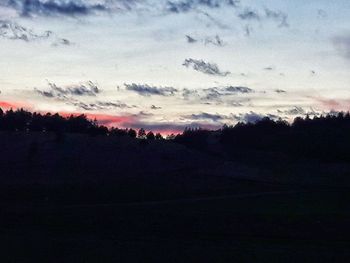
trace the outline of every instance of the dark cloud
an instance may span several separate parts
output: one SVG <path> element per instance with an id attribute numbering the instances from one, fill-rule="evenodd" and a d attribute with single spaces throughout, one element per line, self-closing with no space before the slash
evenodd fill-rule
<path id="1" fill-rule="evenodd" d="M 236 120 L 240 122 L 251 123 L 255 123 L 266 117 L 275 120 L 279 119 L 279 116 L 271 114 L 264 114 L 256 113 L 252 111 L 249 111 L 251 112 L 241 114 L 237 114 L 233 116 Z"/>
<path id="2" fill-rule="evenodd" d="M 204 60 L 200 60 L 189 58 L 184 61 L 183 66 L 187 67 L 187 68 L 191 67 L 192 68 L 196 71 L 201 72 L 205 74 L 219 76 L 226 76 L 230 74 L 230 72 L 228 71 L 221 71 L 218 66 L 217 64 L 213 63 L 205 62 Z"/>
<path id="3" fill-rule="evenodd" d="M 286 93 L 286 91 L 281 89 L 277 89 L 275 90 L 274 91 L 274 92 L 279 93 Z"/>
<path id="4" fill-rule="evenodd" d="M 35 88 L 35 90 L 34 88 L 35 92 L 45 97 L 50 98 L 54 98 L 55 96 L 54 92 L 53 91 L 49 91 L 41 90 Z"/>
<path id="5" fill-rule="evenodd" d="M 95 96 L 100 92 L 99 88 L 92 82 L 90 81 L 85 84 L 76 85 L 64 87 L 60 87 L 54 83 L 49 83 L 49 89 L 47 90 L 40 90 L 36 88 L 33 90 L 39 94 L 46 97 L 51 98 L 56 98 L 64 100 L 68 99 L 69 97 L 76 96 Z"/>
<path id="6" fill-rule="evenodd" d="M 181 1 L 167 1 L 166 8 L 167 11 L 173 13 L 182 13 L 191 11 L 199 7 L 216 8 L 218 8 L 225 5 L 228 6 L 237 7 L 241 1 L 237 0 L 183 0 Z"/>
<path id="7" fill-rule="evenodd" d="M 154 106 L 156 105 L 151 105 L 151 107 L 149 107 L 153 110 L 163 109 L 161 108 L 163 107 Z"/>
<path id="8" fill-rule="evenodd" d="M 248 9 L 246 9 L 239 14 L 238 15 L 239 18 L 243 20 L 259 20 L 261 19 L 259 14 L 257 12 L 247 8 Z"/>
<path id="9" fill-rule="evenodd" d="M 271 19 L 277 22 L 279 27 L 289 27 L 288 19 L 288 15 L 285 13 L 281 11 L 277 11 L 271 10 L 267 8 L 266 7 L 265 12 L 266 18 Z"/>
<path id="10" fill-rule="evenodd" d="M 87 111 L 106 110 L 119 109 L 123 109 L 138 108 L 134 105 L 129 105 L 123 102 L 119 101 L 112 101 L 98 100 L 90 102 L 83 101 L 80 99 L 89 97 L 92 98 L 96 98 L 99 93 L 101 92 L 97 85 L 90 81 L 86 83 L 78 85 L 74 85 L 63 87 L 58 86 L 54 83 L 49 83 L 49 88 L 45 90 L 42 90 L 35 88 L 34 91 L 44 97 L 49 98 L 55 99 L 63 102 L 68 105 L 72 105 L 80 109 Z"/>
<path id="11" fill-rule="evenodd" d="M 98 11 L 107 11 L 108 7 L 104 4 L 97 4 L 89 3 L 89 1 L 67 0 L 10 0 L 7 2 L 7 6 L 14 8 L 19 11 L 22 16 L 41 15 L 67 15 L 71 16 L 80 15 L 86 15 Z"/>
<path id="12" fill-rule="evenodd" d="M 225 115 L 217 114 L 219 113 L 214 114 L 203 112 L 202 113 L 196 114 L 186 115 L 182 117 L 184 118 L 194 120 L 209 120 L 215 122 L 216 122 L 228 119 L 229 118 Z"/>
<path id="13" fill-rule="evenodd" d="M 349 35 L 339 36 L 333 38 L 333 44 L 334 44 L 336 48 L 343 57 L 347 59 L 350 59 L 350 33 Z"/>
<path id="14" fill-rule="evenodd" d="M 221 88 L 225 91 L 231 93 L 253 93 L 256 92 L 252 89 L 247 87 L 241 86 L 226 86 L 228 87 Z"/>
<path id="15" fill-rule="evenodd" d="M 56 46 L 70 46 L 75 44 L 70 41 L 71 40 L 61 38 L 59 39 L 58 39 L 51 45 Z"/>
<path id="16" fill-rule="evenodd" d="M 188 35 L 186 35 L 186 39 L 188 43 L 195 43 L 198 41 L 196 39 Z"/>
<path id="17" fill-rule="evenodd" d="M 176 95 L 174 94 L 178 92 L 178 90 L 172 87 L 160 87 L 150 86 L 146 84 L 137 84 L 134 83 L 130 84 L 124 84 L 126 90 L 132 91 L 138 93 L 139 95 L 146 96 L 156 95 L 163 96 L 171 96 Z"/>

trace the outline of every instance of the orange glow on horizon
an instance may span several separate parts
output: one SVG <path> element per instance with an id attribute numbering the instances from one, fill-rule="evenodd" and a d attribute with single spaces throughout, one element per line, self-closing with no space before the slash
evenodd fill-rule
<path id="1" fill-rule="evenodd" d="M 0 101 L 0 108 L 7 110 L 12 109 L 21 109 L 19 108 L 31 109 L 32 107 L 32 106 L 26 103 L 18 102 L 14 102 Z"/>
<path id="2" fill-rule="evenodd" d="M 70 116 L 75 116 L 84 115 L 90 120 L 96 120 L 99 125 L 105 126 L 109 128 L 113 127 L 120 128 L 132 128 L 138 131 L 141 125 L 137 125 L 137 129 L 133 124 L 137 123 L 137 117 L 131 115 L 121 116 L 112 115 L 106 114 L 79 112 L 59 112 L 47 111 L 39 110 L 38 113 L 44 114 L 48 113 L 53 114 L 58 114 L 66 118 Z M 8 110 L 12 109 L 15 110 L 23 108 L 29 111 L 33 112 L 33 106 L 27 103 L 20 102 L 6 101 L 0 101 L 0 108 L 4 110 Z M 152 130 L 145 128 L 146 132 L 152 131 L 154 134 L 159 133 L 164 136 L 181 134 L 184 131 L 181 129 L 156 129 Z"/>

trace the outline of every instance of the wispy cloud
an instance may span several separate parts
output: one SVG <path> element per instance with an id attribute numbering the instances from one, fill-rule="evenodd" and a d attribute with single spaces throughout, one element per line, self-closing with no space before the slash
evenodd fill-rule
<path id="1" fill-rule="evenodd" d="M 216 113 L 214 114 L 209 113 L 205 112 L 202 112 L 198 114 L 185 115 L 182 117 L 186 119 L 197 120 L 209 120 L 215 122 L 226 120 L 229 118 L 228 116 Z"/>
<path id="2" fill-rule="evenodd" d="M 228 71 L 221 71 L 218 66 L 218 65 L 214 63 L 210 63 L 203 60 L 200 60 L 189 58 L 184 61 L 183 66 L 194 69 L 196 71 L 201 72 L 208 75 L 222 76 L 226 76 L 230 74 L 230 72 Z"/>
<path id="3" fill-rule="evenodd" d="M 105 110 L 118 109 L 123 109 L 136 108 L 136 106 L 135 105 L 131 106 L 125 103 L 119 101 L 115 102 L 103 101 L 97 101 L 92 103 L 88 103 L 76 100 L 71 100 L 66 103 L 72 105 L 84 110 L 89 111 Z"/>
<path id="4" fill-rule="evenodd" d="M 26 42 L 30 42 L 44 40 L 49 40 L 53 43 L 51 44 L 56 46 L 60 45 L 72 45 L 72 42 L 67 39 L 63 39 L 58 37 L 51 31 L 47 31 L 39 33 L 38 33 L 15 22 L 7 20 L 0 20 L 0 37 L 5 39 L 14 40 L 20 40 Z"/>
<path id="5" fill-rule="evenodd" d="M 183 0 L 181 1 L 167 1 L 166 8 L 167 12 L 178 13 L 182 13 L 191 11 L 199 7 L 216 8 L 217 8 L 227 5 L 225 6 L 237 7 L 241 1 L 237 0 Z"/>
<path id="6" fill-rule="evenodd" d="M 127 90 L 135 92 L 142 96 L 149 96 L 153 95 L 164 96 L 173 96 L 178 90 L 172 87 L 160 87 L 152 86 L 145 84 L 137 84 L 133 83 L 131 84 L 124 84 L 124 85 L 126 89 Z"/>
<path id="7" fill-rule="evenodd" d="M 54 83 L 49 82 L 48 85 L 49 85 L 49 89 L 43 90 L 35 88 L 35 92 L 45 97 L 51 98 L 66 99 L 72 96 L 96 96 L 100 91 L 96 84 L 95 84 L 91 81 L 89 81 L 89 82 L 77 85 L 73 85 L 64 87 L 61 87 Z"/>
<path id="8" fill-rule="evenodd" d="M 248 8 L 246 8 L 246 9 L 238 14 L 238 17 L 243 20 L 259 20 L 261 19 L 259 14 L 255 11 Z"/>
<path id="9" fill-rule="evenodd" d="M 286 93 L 286 91 L 281 89 L 277 89 L 273 91 L 280 94 L 282 93 Z"/>
<path id="10" fill-rule="evenodd" d="M 266 18 L 271 19 L 277 22 L 279 27 L 289 27 L 288 16 L 287 14 L 281 11 L 277 11 L 266 8 L 265 11 Z"/>
<path id="11" fill-rule="evenodd" d="M 192 44 L 197 43 L 199 42 L 204 44 L 205 45 L 213 45 L 219 47 L 221 47 L 225 45 L 224 41 L 221 39 L 219 35 L 212 36 L 208 36 L 203 38 L 196 38 L 192 36 L 188 35 L 186 35 L 186 39 L 188 43 Z"/>
<path id="12" fill-rule="evenodd" d="M 307 112 L 301 107 L 297 106 L 294 107 L 289 109 L 283 110 L 278 110 L 276 111 L 280 114 L 293 115 L 303 115 Z"/>

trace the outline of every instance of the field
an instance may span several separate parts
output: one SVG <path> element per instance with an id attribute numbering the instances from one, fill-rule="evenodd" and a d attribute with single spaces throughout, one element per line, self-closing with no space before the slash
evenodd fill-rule
<path id="1" fill-rule="evenodd" d="M 222 161 L 175 144 L 164 150 L 163 143 L 146 145 L 135 142 L 106 141 L 105 138 L 69 137 L 63 142 L 56 143 L 51 135 L 38 137 L 31 135 L 27 137 L 7 134 L 2 136 L 1 144 L 3 152 L 12 145 L 18 155 L 2 155 L 1 164 L 6 172 L 2 173 L 0 230 L 2 262 L 208 262 L 347 262 L 350 258 L 350 197 L 346 182 L 329 184 L 331 174 L 324 173 L 321 180 L 311 185 L 308 180 L 296 180 L 298 168 L 283 169 L 275 166 L 269 170 L 258 166 Z M 33 157 L 28 157 L 31 147 L 33 140 L 37 144 Z M 335 171 L 338 180 L 343 172 Z M 313 171 L 309 175 L 318 178 Z M 323 164 L 333 168 L 334 164 Z M 75 152 L 78 146 L 83 150 Z M 95 150 L 87 152 L 87 147 Z"/>

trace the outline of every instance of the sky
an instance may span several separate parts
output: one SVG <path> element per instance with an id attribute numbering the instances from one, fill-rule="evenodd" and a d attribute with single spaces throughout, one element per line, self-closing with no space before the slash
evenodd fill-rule
<path id="1" fill-rule="evenodd" d="M 273 119 L 281 118 L 290 121 L 299 116 L 314 116 L 333 111 L 349 111 L 350 102 L 350 1 L 346 0 L 140 0 L 0 0 L 0 107 L 5 109 L 23 107 L 32 111 L 70 113 L 83 113 L 105 125 L 126 128 L 142 128 L 166 133 L 182 131 L 186 127 L 220 128 L 224 124 L 232 125 L 238 122 L 253 122 L 267 116 Z"/>

